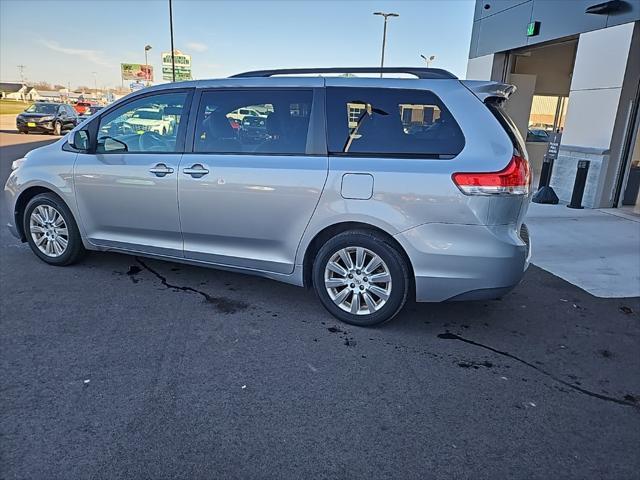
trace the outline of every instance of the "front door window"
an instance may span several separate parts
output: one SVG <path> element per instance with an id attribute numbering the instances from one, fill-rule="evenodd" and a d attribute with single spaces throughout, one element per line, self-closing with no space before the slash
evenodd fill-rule
<path id="1" fill-rule="evenodd" d="M 178 92 L 147 96 L 126 104 L 105 115 L 101 120 L 98 132 L 97 153 L 150 152 L 170 153 L 177 151 L 177 141 L 179 128 L 183 115 L 183 110 L 187 96 L 187 92 Z"/>

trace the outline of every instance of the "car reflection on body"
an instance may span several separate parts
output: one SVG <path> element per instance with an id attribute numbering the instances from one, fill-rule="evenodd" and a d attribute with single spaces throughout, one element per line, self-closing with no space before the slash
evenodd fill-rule
<path id="1" fill-rule="evenodd" d="M 266 127 L 266 117 L 260 116 L 252 116 L 246 115 L 243 119 L 240 126 L 239 133 L 240 136 L 243 141 L 252 142 L 257 142 L 266 139 L 268 135 Z"/>
<path id="2" fill-rule="evenodd" d="M 162 135 L 171 134 L 173 131 L 175 124 L 175 120 L 172 118 L 165 118 L 163 110 L 158 108 L 142 108 L 137 110 L 135 114 L 126 120 L 125 119 L 124 125 L 125 131 L 138 132 L 151 131 Z"/>

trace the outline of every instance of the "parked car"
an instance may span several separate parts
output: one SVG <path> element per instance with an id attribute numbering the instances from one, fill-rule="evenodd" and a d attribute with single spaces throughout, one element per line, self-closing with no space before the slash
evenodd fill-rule
<path id="1" fill-rule="evenodd" d="M 78 115 L 80 115 L 84 114 L 86 110 L 92 107 L 94 105 L 90 102 L 82 101 L 77 101 L 75 105 L 74 104 L 74 108 Z"/>
<path id="2" fill-rule="evenodd" d="M 70 105 L 64 104 L 41 102 L 36 102 L 28 107 L 16 117 L 16 128 L 21 133 L 28 133 L 32 132 L 43 133 L 49 133 L 55 135 L 61 135 L 63 131 L 73 129 L 78 123 L 78 118 L 74 110 Z"/>
<path id="3" fill-rule="evenodd" d="M 515 88 L 494 82 L 462 81 L 441 69 L 353 68 L 339 70 L 352 73 L 407 72 L 419 79 L 300 76 L 279 77 L 274 74 L 334 73 L 339 69 L 301 69 L 245 73 L 228 79 L 157 85 L 128 96 L 105 108 L 63 140 L 32 151 L 13 165 L 5 189 L 11 232 L 30 246 L 35 255 L 51 265 L 67 265 L 77 261 L 85 250 L 116 251 L 253 274 L 314 289 L 322 305 L 341 321 L 363 326 L 375 325 L 395 317 L 411 293 L 420 302 L 499 298 L 519 283 L 530 260 L 529 232 L 523 222 L 531 195 L 531 177 L 523 139 L 502 107 Z M 268 106 L 273 110 L 265 120 L 267 135 L 256 143 L 235 133 L 227 115 L 251 105 Z M 175 128 L 126 131 L 122 125 L 152 113 L 159 126 L 161 111 L 175 119 Z M 400 117 L 401 109 L 415 128 L 406 130 Z M 421 121 L 429 128 L 416 128 Z"/>
<path id="4" fill-rule="evenodd" d="M 261 114 L 258 110 L 251 108 L 241 108 L 227 114 L 227 118 L 234 119 L 241 121 L 247 116 L 266 117 L 266 114 Z"/>
<path id="5" fill-rule="evenodd" d="M 175 121 L 171 118 L 166 118 L 162 109 L 160 108 L 140 108 L 129 118 L 125 122 L 125 127 L 128 127 L 130 131 L 149 131 L 164 135 L 172 133 Z"/>
<path id="6" fill-rule="evenodd" d="M 240 125 L 239 134 L 242 137 L 241 140 L 248 143 L 263 141 L 268 137 L 266 126 L 266 117 L 252 116 L 246 115 L 243 119 Z"/>
<path id="7" fill-rule="evenodd" d="M 549 142 L 549 132 L 545 130 L 540 129 L 531 128 L 527 130 L 527 135 L 526 142 Z"/>
<path id="8" fill-rule="evenodd" d="M 104 107 L 96 105 L 91 105 L 91 106 L 85 109 L 83 113 L 79 116 L 79 121 L 81 122 L 85 120 L 94 114 L 99 111 Z"/>

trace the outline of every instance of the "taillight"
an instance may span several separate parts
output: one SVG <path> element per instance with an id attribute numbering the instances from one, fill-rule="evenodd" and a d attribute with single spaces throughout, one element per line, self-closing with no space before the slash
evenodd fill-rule
<path id="1" fill-rule="evenodd" d="M 507 166 L 503 170 L 496 172 L 466 173 L 467 172 L 455 173 L 452 176 L 452 180 L 465 195 L 525 195 L 530 192 L 531 178 L 529 165 L 526 159 L 518 155 L 514 155 Z"/>

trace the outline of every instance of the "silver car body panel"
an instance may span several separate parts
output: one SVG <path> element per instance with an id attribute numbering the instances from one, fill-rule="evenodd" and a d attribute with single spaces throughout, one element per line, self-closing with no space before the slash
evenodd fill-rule
<path id="1" fill-rule="evenodd" d="M 146 153 L 100 154 L 91 155 L 79 153 L 76 159 L 74 173 L 77 207 L 87 240 L 94 246 L 134 249 L 140 252 L 181 256 L 183 251 L 177 200 L 177 173 L 182 154 L 165 154 L 161 155 Z M 158 177 L 148 170 L 160 162 L 174 170 L 174 174 Z"/>
<path id="2" fill-rule="evenodd" d="M 457 80 L 433 80 L 357 78 L 274 77 L 208 80 L 153 86 L 124 98 L 96 114 L 97 118 L 140 94 L 177 88 L 299 88 L 346 87 L 422 89 L 432 90 L 450 110 L 465 135 L 465 147 L 454 159 L 441 159 L 328 156 L 324 155 L 270 156 L 195 154 L 187 146 L 184 154 L 86 155 L 61 149 L 68 136 L 51 145 L 30 152 L 25 163 L 11 174 L 5 188 L 6 204 L 13 218 L 19 195 L 32 186 L 47 188 L 61 196 L 77 219 L 86 248 L 96 250 L 116 250 L 255 274 L 302 286 L 305 254 L 314 238 L 326 228 L 350 221 L 375 227 L 391 235 L 404 250 L 415 275 L 416 297 L 418 301 L 438 301 L 454 298 L 484 298 L 517 285 L 528 264 L 529 247 L 518 234 L 530 196 L 466 196 L 450 180 L 454 172 L 501 171 L 513 156 L 513 143 L 478 95 L 478 91 L 505 90 L 501 86 L 479 85 L 475 92 Z M 205 165 L 211 173 L 198 179 L 181 172 L 197 163 Z M 148 169 L 161 161 L 176 171 L 162 178 L 155 177 Z M 358 181 L 355 195 L 343 194 L 344 176 Z M 83 129 L 92 118 L 75 128 Z M 365 175 L 373 181 L 360 182 Z M 18 234 L 15 224 L 9 227 Z"/>

